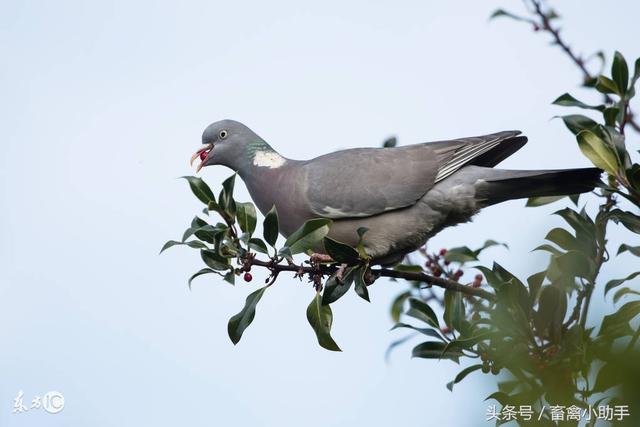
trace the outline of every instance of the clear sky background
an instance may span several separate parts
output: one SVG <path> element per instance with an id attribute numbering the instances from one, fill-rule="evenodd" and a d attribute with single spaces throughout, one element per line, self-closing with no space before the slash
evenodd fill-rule
<path id="1" fill-rule="evenodd" d="M 251 285 L 240 283 L 234 287 L 209 277 L 196 281 L 190 293 L 186 278 L 202 266 L 196 251 L 178 248 L 157 256 L 164 241 L 178 237 L 201 206 L 178 176 L 194 173 L 187 163 L 207 123 L 230 117 L 248 124 L 285 156 L 303 159 L 347 147 L 378 146 L 387 136 L 398 135 L 401 144 L 481 134 L 507 129 L 522 129 L 531 142 L 501 166 L 513 168 L 587 167 L 570 133 L 551 116 L 567 112 L 549 104 L 566 90 L 578 94 L 579 73 L 558 50 L 547 46 L 548 38 L 507 19 L 489 23 L 487 17 L 498 5 L 520 10 L 521 2 L 471 1 L 367 1 L 306 3 L 293 1 L 246 2 L 4 1 L 0 6 L 0 129 L 0 358 L 0 426 L 359 426 L 482 425 L 493 378 L 471 377 L 450 392 L 444 386 L 461 369 L 450 362 L 410 360 L 410 346 L 399 349 L 385 364 L 384 349 L 402 333 L 389 331 L 388 305 L 402 285 L 381 280 L 370 289 L 371 305 L 351 293 L 334 305 L 334 336 L 345 352 L 333 353 L 320 349 L 304 315 L 312 290 L 285 276 L 263 297 L 255 321 L 235 348 L 225 333 L 228 318 L 240 310 L 247 294 L 261 284 L 264 272 L 257 272 Z M 561 205 L 527 210 L 521 200 L 487 209 L 472 223 L 442 232 L 430 244 L 432 248 L 479 244 L 489 237 L 509 243 L 511 250 L 491 249 L 484 260 L 496 259 L 518 274 L 529 275 L 545 265 L 545 254 L 529 252 L 558 220 L 548 215 Z M 637 1 L 558 1 L 566 37 L 581 51 L 620 49 L 631 61 L 640 55 Z M 11 415 L 12 400 L 22 389 L 27 399 L 57 389 L 65 395 L 65 411 L 53 416 L 40 411 Z M 214 186 L 230 173 L 225 168 L 207 168 L 202 176 Z M 629 257 L 602 272 L 610 277 L 629 273 Z M 245 188 L 239 185 L 238 198 L 247 200 Z"/>

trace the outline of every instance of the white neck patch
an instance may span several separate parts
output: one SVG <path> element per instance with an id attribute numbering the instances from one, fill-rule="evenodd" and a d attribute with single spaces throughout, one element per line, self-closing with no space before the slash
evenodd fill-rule
<path id="1" fill-rule="evenodd" d="M 272 169 L 278 168 L 282 166 L 287 160 L 281 156 L 277 153 L 272 151 L 257 151 L 254 156 L 253 161 L 253 165 L 260 167 L 264 167 Z"/>

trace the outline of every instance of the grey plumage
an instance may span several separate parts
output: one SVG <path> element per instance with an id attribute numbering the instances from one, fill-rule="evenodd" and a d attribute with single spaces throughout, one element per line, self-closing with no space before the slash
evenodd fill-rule
<path id="1" fill-rule="evenodd" d="M 322 217 L 334 220 L 329 235 L 335 239 L 354 246 L 358 240 L 357 229 L 364 226 L 369 229 L 364 238 L 365 250 L 379 263 L 392 263 L 424 244 L 426 240 L 446 227 L 470 220 L 481 208 L 507 200 L 537 196 L 575 194 L 592 190 L 598 181 L 601 171 L 595 168 L 558 170 L 520 171 L 492 169 L 500 162 L 523 146 L 528 140 L 517 131 L 509 131 L 483 136 L 425 143 L 395 148 L 362 148 L 339 151 L 305 161 L 290 160 L 283 157 L 261 138 L 243 124 L 230 120 L 224 120 L 208 126 L 203 135 L 203 147 L 197 154 L 205 151 L 206 157 L 201 166 L 220 164 L 235 170 L 244 181 L 254 202 L 264 215 L 275 204 L 280 218 L 281 232 L 287 237 L 308 219 Z"/>

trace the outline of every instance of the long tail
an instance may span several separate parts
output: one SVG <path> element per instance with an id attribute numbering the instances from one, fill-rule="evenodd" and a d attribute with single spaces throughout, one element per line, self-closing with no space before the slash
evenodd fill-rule
<path id="1" fill-rule="evenodd" d="M 579 169 L 549 170 L 517 171 L 513 170 L 487 169 L 484 177 L 476 183 L 476 200 L 483 205 L 487 206 L 513 199 L 546 196 L 572 195 L 592 191 L 600 180 L 601 170 L 597 168 L 581 168 Z"/>

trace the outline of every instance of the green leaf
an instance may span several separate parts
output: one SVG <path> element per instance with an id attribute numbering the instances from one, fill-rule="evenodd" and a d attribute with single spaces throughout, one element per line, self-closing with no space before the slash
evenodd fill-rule
<path id="1" fill-rule="evenodd" d="M 616 82 L 603 75 L 597 76 L 596 88 L 599 92 L 607 94 L 622 94 L 620 89 Z"/>
<path id="2" fill-rule="evenodd" d="M 205 244 L 199 241 L 195 240 L 194 241 L 182 242 L 171 240 L 164 244 L 160 251 L 160 253 L 171 247 L 178 245 L 184 245 L 188 246 L 192 248 L 204 249 L 208 248 Z"/>
<path id="3" fill-rule="evenodd" d="M 620 52 L 616 51 L 614 57 L 611 70 L 613 79 L 620 91 L 619 93 L 623 95 L 627 92 L 627 88 L 629 81 L 629 72 L 627 64 L 625 59 Z"/>
<path id="4" fill-rule="evenodd" d="M 633 295 L 640 296 L 640 292 L 631 289 L 627 287 L 625 287 L 620 289 L 614 294 L 613 299 L 614 304 L 616 304 L 623 296 L 628 295 Z"/>
<path id="5" fill-rule="evenodd" d="M 444 305 L 445 309 L 443 317 L 447 326 L 452 329 L 460 331 L 462 328 L 462 323 L 465 319 L 465 309 L 461 293 L 447 289 L 444 294 Z"/>
<path id="6" fill-rule="evenodd" d="M 266 289 L 266 286 L 253 292 L 246 297 L 245 305 L 241 311 L 230 319 L 228 323 L 228 334 L 234 345 L 239 342 L 245 330 L 252 322 L 255 316 L 256 308 Z"/>
<path id="7" fill-rule="evenodd" d="M 460 382 L 467 376 L 471 373 L 482 368 L 482 364 L 475 364 L 464 369 L 458 373 L 452 382 L 451 382 L 446 385 L 450 392 L 451 391 L 452 391 L 454 384 L 456 384 Z"/>
<path id="8" fill-rule="evenodd" d="M 637 81 L 640 77 L 640 58 L 638 58 L 635 62 L 634 70 L 634 74 L 631 80 L 629 87 L 629 91 L 628 98 L 632 98 L 635 94 L 635 90 L 634 88 Z"/>
<path id="9" fill-rule="evenodd" d="M 328 278 L 324 286 L 324 290 L 322 296 L 322 305 L 328 305 L 336 301 L 344 295 L 350 288 L 354 280 L 356 267 L 348 267 L 343 274 L 343 282 L 339 281 L 335 273 Z"/>
<path id="10" fill-rule="evenodd" d="M 562 195 L 560 196 L 546 196 L 532 197 L 528 198 L 525 207 L 536 207 L 546 205 L 557 201 L 562 199 L 567 196 Z"/>
<path id="11" fill-rule="evenodd" d="M 514 14 L 503 9 L 497 9 L 490 15 L 489 19 L 494 19 L 500 17 L 506 17 L 519 21 L 524 21 L 529 22 L 529 20 L 527 19 Z"/>
<path id="12" fill-rule="evenodd" d="M 256 251 L 261 253 L 268 254 L 268 249 L 265 243 L 262 239 L 256 238 L 251 238 L 249 241 L 248 246 Z"/>
<path id="13" fill-rule="evenodd" d="M 396 296 L 392 302 L 391 309 L 390 311 L 392 319 L 395 323 L 399 322 L 400 316 L 403 310 L 405 301 L 411 296 L 411 291 L 406 291 Z"/>
<path id="14" fill-rule="evenodd" d="M 463 356 L 462 352 L 457 350 L 445 352 L 446 343 L 438 341 L 427 341 L 429 342 L 424 342 L 416 346 L 412 351 L 412 357 L 434 359 L 450 359 L 457 363 L 458 363 L 459 357 Z"/>
<path id="15" fill-rule="evenodd" d="M 424 335 L 432 337 L 441 340 L 444 344 L 446 341 L 438 331 L 434 329 L 430 328 L 419 328 L 412 325 L 407 324 L 403 323 L 398 323 L 393 326 L 391 330 L 402 328 L 406 328 L 411 329 L 420 333 Z"/>
<path id="16" fill-rule="evenodd" d="M 279 232 L 279 221 L 277 212 L 275 204 L 271 209 L 266 215 L 263 224 L 263 236 L 265 240 L 270 246 L 275 247 Z"/>
<path id="17" fill-rule="evenodd" d="M 622 284 L 627 281 L 631 280 L 640 275 L 640 271 L 630 274 L 624 278 L 620 279 L 611 280 L 605 285 L 605 289 L 604 293 L 605 297 L 607 293 L 612 289 Z"/>
<path id="18" fill-rule="evenodd" d="M 325 250 L 329 256 L 334 260 L 341 263 L 352 264 L 358 261 L 359 257 L 358 251 L 350 246 L 332 239 L 328 237 L 324 237 L 323 241 Z"/>
<path id="19" fill-rule="evenodd" d="M 630 246 L 626 244 L 621 244 L 618 249 L 617 254 L 618 255 L 627 251 L 636 256 L 640 257 L 640 246 Z"/>
<path id="20" fill-rule="evenodd" d="M 563 249 L 568 251 L 577 249 L 578 245 L 575 237 L 570 233 L 566 230 L 562 228 L 554 228 L 546 235 L 545 239 L 550 241 L 554 243 Z"/>
<path id="21" fill-rule="evenodd" d="M 541 271 L 532 275 L 527 278 L 527 282 L 529 287 L 529 291 L 531 298 L 531 302 L 535 301 L 541 288 L 543 282 L 546 275 L 546 270 Z"/>
<path id="22" fill-rule="evenodd" d="M 605 316 L 603 319 L 599 333 L 599 336 L 607 336 L 619 326 L 627 324 L 640 313 L 640 301 L 632 301 L 625 304 L 613 314 Z"/>
<path id="23" fill-rule="evenodd" d="M 619 167 L 615 153 L 603 140 L 594 133 L 588 130 L 584 130 L 577 135 L 578 143 L 579 147 L 582 152 L 595 166 L 612 174 L 615 174 Z"/>
<path id="24" fill-rule="evenodd" d="M 569 94 L 565 93 L 556 99 L 553 104 L 562 106 L 573 107 L 577 107 L 585 109 L 589 109 L 593 110 L 602 111 L 605 109 L 605 105 L 598 105 L 594 106 L 586 104 L 578 100 Z"/>
<path id="25" fill-rule="evenodd" d="M 547 331 L 550 338 L 555 344 L 560 341 L 562 330 L 562 323 L 566 314 L 567 306 L 567 298 L 565 292 L 561 290 L 557 287 L 552 285 L 542 287 L 540 294 L 538 306 L 538 310 L 533 314 L 533 320 L 538 337 L 544 337 Z"/>
<path id="26" fill-rule="evenodd" d="M 329 305 L 323 305 L 320 293 L 316 293 L 314 298 L 309 305 L 306 312 L 307 320 L 315 332 L 319 345 L 328 350 L 335 351 L 341 351 L 340 349 L 333 339 L 330 334 L 333 318 L 331 309 Z"/>
<path id="27" fill-rule="evenodd" d="M 603 365 L 600 369 L 596 378 L 596 382 L 591 391 L 594 393 L 600 393 L 605 391 L 623 382 L 623 373 L 619 365 L 612 363 L 608 363 Z"/>
<path id="28" fill-rule="evenodd" d="M 452 262 L 464 263 L 478 260 L 477 254 L 468 247 L 464 246 L 465 247 L 457 247 L 449 249 L 444 256 L 445 260 Z"/>
<path id="29" fill-rule="evenodd" d="M 188 281 L 188 285 L 189 289 L 191 289 L 192 283 L 193 280 L 198 277 L 205 274 L 213 274 L 211 273 L 219 274 L 219 273 L 212 269 L 208 268 L 203 268 L 191 276 Z"/>
<path id="30" fill-rule="evenodd" d="M 215 204 L 215 198 L 210 188 L 201 178 L 192 176 L 184 176 L 180 177 L 187 180 L 191 189 L 193 193 L 199 200 L 208 205 L 212 200 Z"/>
<path id="31" fill-rule="evenodd" d="M 200 250 L 202 260 L 204 261 L 206 265 L 215 270 L 222 271 L 228 270 L 233 268 L 229 264 L 229 260 L 219 255 L 216 251 L 206 249 Z"/>
<path id="32" fill-rule="evenodd" d="M 233 196 L 234 186 L 236 174 L 233 174 L 223 182 L 222 187 L 223 187 L 219 195 L 218 202 L 221 209 L 228 213 L 231 217 L 232 220 L 235 215 L 236 205 Z"/>
<path id="33" fill-rule="evenodd" d="M 618 221 L 621 223 L 629 230 L 637 234 L 640 234 L 640 218 L 630 212 L 623 211 L 619 209 L 615 209 L 609 214 L 617 223 Z"/>
<path id="34" fill-rule="evenodd" d="M 605 125 L 607 126 L 611 126 L 611 127 L 615 126 L 616 120 L 620 112 L 620 109 L 616 107 L 607 107 L 603 112 L 603 116 L 605 120 Z"/>
<path id="35" fill-rule="evenodd" d="M 257 222 L 257 213 L 254 205 L 249 202 L 244 203 L 237 203 L 237 210 L 236 214 L 238 223 L 242 231 L 251 235 L 255 230 Z"/>
<path id="36" fill-rule="evenodd" d="M 365 282 L 364 278 L 367 268 L 366 266 L 362 266 L 357 269 L 354 273 L 354 280 L 355 284 L 354 289 L 359 296 L 368 302 L 370 302 L 370 300 L 366 282 Z"/>
<path id="37" fill-rule="evenodd" d="M 437 329 L 440 329 L 440 325 L 437 317 L 435 313 L 431 307 L 426 303 L 418 299 L 414 298 L 409 298 L 409 310 L 405 314 L 416 319 L 420 320 Z"/>
<path id="38" fill-rule="evenodd" d="M 584 130 L 592 129 L 597 127 L 597 123 L 593 120 L 583 115 L 567 115 L 561 117 L 566 126 L 572 133 L 577 134 Z"/>
<path id="39" fill-rule="evenodd" d="M 391 148 L 396 147 L 397 143 L 397 138 L 394 136 L 387 139 L 383 142 L 383 147 L 386 148 Z"/>
<path id="40" fill-rule="evenodd" d="M 317 245 L 329 232 L 329 226 L 332 221 L 328 219 L 312 219 L 307 221 L 286 240 L 285 247 L 289 248 L 291 254 L 293 255 L 307 251 Z"/>

